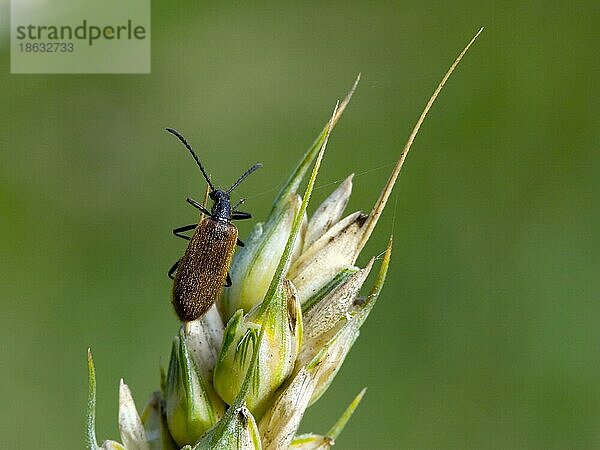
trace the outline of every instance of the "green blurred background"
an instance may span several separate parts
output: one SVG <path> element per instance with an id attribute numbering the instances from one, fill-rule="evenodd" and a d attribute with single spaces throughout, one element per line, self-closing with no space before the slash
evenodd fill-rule
<path id="1" fill-rule="evenodd" d="M 259 2 L 182 2 L 152 4 L 152 75 L 10 75 L 7 27 L 8 4 L 3 3 L 0 81 L 0 267 L 1 291 L 0 448 L 82 449 L 87 382 L 85 351 L 92 346 L 98 374 L 98 439 L 117 438 L 117 389 L 120 376 L 130 384 L 140 409 L 159 382 L 159 361 L 165 364 L 178 323 L 169 303 L 170 283 L 165 273 L 186 245 L 171 235 L 171 228 L 192 222 L 197 213 L 184 202 L 187 195 L 200 197 L 205 187 L 188 153 L 162 128 L 173 125 L 187 135 L 216 179 L 226 185 L 255 160 L 266 166 L 240 189 L 257 221 L 265 217 L 277 188 L 326 121 L 336 100 L 344 95 L 359 71 L 364 75 L 356 94 L 331 139 L 318 182 L 317 201 L 333 189 L 330 184 L 355 171 L 355 191 L 348 210 L 370 209 L 425 102 L 451 61 L 481 25 L 487 28 L 448 84 L 416 141 L 387 210 L 360 261 L 382 251 L 391 232 L 396 237 L 391 272 L 379 302 L 331 389 L 307 414 L 302 431 L 325 432 L 357 392 L 368 385 L 365 399 L 337 443 L 339 449 L 600 449 L 600 207 L 600 172 L 598 91 L 600 8 L 598 2 Z M 239 223 L 243 237 L 253 224 Z"/>

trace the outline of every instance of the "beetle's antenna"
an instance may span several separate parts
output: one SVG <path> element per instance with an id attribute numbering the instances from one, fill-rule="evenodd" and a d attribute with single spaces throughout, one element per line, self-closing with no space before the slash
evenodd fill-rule
<path id="1" fill-rule="evenodd" d="M 167 131 L 177 137 L 184 145 L 189 151 L 198 165 L 203 175 L 206 180 L 212 191 L 215 191 L 215 188 L 211 181 L 198 157 L 190 145 L 184 137 L 176 130 L 172 128 L 166 128 L 166 132 Z"/>
<path id="2" fill-rule="evenodd" d="M 254 165 L 245 172 L 225 193 L 229 194 L 247 177 L 251 174 L 258 169 L 262 167 L 262 163 L 257 163 Z"/>

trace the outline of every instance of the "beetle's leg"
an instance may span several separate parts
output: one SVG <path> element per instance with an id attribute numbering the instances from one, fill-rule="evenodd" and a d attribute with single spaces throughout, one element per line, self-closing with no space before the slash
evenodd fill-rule
<path id="1" fill-rule="evenodd" d="M 177 260 L 169 270 L 168 274 L 169 278 L 174 279 L 174 274 L 180 262 L 180 260 Z"/>
<path id="2" fill-rule="evenodd" d="M 231 220 L 242 220 L 249 219 L 252 217 L 250 213 L 241 211 L 235 211 L 235 210 L 231 212 Z"/>
<path id="3" fill-rule="evenodd" d="M 244 247 L 245 246 L 244 242 L 242 242 L 238 237 L 237 239 L 237 245 L 241 247 Z"/>
<path id="4" fill-rule="evenodd" d="M 180 227 L 173 230 L 173 234 L 178 237 L 188 240 L 192 239 L 188 236 L 181 234 L 181 233 L 192 230 L 196 228 L 197 224 L 192 224 Z"/>
<path id="5" fill-rule="evenodd" d="M 193 206 L 198 209 L 204 214 L 208 216 L 211 216 L 211 212 L 206 209 L 205 207 L 195 200 L 190 198 L 187 198 L 187 202 Z"/>
<path id="6" fill-rule="evenodd" d="M 227 277 L 225 285 L 225 287 L 230 287 L 232 284 L 231 278 L 229 274 L 230 273 L 227 273 Z"/>

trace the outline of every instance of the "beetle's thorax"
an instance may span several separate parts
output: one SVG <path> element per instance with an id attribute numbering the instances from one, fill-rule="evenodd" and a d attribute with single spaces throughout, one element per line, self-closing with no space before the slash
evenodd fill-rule
<path id="1" fill-rule="evenodd" d="M 231 208 L 229 196 L 227 192 L 217 189 L 210 193 L 210 197 L 214 202 L 213 206 L 211 211 L 212 219 L 220 221 L 229 222 L 231 219 Z"/>

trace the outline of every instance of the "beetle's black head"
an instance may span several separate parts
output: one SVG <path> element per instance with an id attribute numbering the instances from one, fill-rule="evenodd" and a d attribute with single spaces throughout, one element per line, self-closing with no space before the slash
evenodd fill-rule
<path id="1" fill-rule="evenodd" d="M 211 213 L 213 219 L 224 221 L 231 221 L 230 193 L 247 177 L 262 166 L 262 164 L 258 163 L 249 168 L 245 173 L 241 175 L 238 179 L 229 189 L 225 191 L 215 188 L 198 157 L 188 142 L 178 131 L 168 127 L 166 130 L 178 138 L 188 150 L 196 162 L 200 169 L 210 188 L 210 192 L 209 196 L 214 202 Z"/>
<path id="2" fill-rule="evenodd" d="M 210 191 L 209 197 L 214 201 L 211 213 L 213 219 L 227 222 L 231 220 L 231 214 L 230 197 L 229 192 L 218 189 Z"/>

